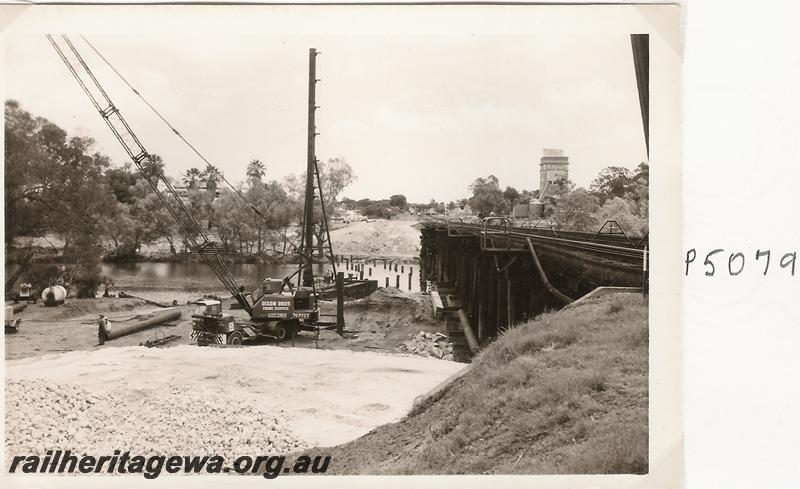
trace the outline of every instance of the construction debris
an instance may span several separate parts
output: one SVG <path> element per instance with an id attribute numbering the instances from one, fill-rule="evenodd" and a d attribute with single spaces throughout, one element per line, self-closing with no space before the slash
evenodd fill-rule
<path id="1" fill-rule="evenodd" d="M 425 357 L 432 357 L 445 360 L 453 361 L 453 347 L 446 335 L 439 333 L 428 333 L 421 331 L 409 340 L 403 343 L 403 350 Z"/>
<path id="2" fill-rule="evenodd" d="M 209 399 L 190 391 L 184 386 L 173 385 L 171 396 L 153 396 L 115 391 L 103 394 L 93 394 L 77 385 L 57 383 L 41 379 L 8 380 L 6 387 L 6 458 L 16 455 L 33 455 L 44 456 L 47 450 L 56 447 L 76 453 L 110 453 L 122 447 L 138 455 L 191 454 L 202 455 L 213 454 L 232 459 L 241 454 L 283 454 L 304 449 L 307 445 L 287 428 L 284 413 L 268 413 L 251 403 L 223 398 Z"/>
<path id="3" fill-rule="evenodd" d="M 117 297 L 123 298 L 127 298 L 140 300 L 152 305 L 163 308 L 173 307 L 172 306 L 140 297 L 120 291 Z M 175 305 L 177 304 L 173 304 L 173 306 Z"/>
<path id="4" fill-rule="evenodd" d="M 163 337 L 145 341 L 145 342 L 139 344 L 139 346 L 144 346 L 150 348 L 155 347 L 159 347 L 181 338 L 181 335 L 168 335 Z"/>

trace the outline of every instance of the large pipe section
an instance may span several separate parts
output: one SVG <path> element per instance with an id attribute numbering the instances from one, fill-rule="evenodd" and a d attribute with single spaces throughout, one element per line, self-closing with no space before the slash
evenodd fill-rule
<path id="1" fill-rule="evenodd" d="M 470 350 L 473 354 L 477 354 L 479 349 L 479 344 L 473 332 L 466 314 L 463 309 L 459 309 L 457 312 L 460 324 L 464 332 L 467 342 L 468 346 Z"/>
<path id="2" fill-rule="evenodd" d="M 536 253 L 530 238 L 527 238 L 527 243 L 532 256 L 532 258 L 541 279 L 546 288 L 554 295 L 563 302 L 568 304 L 573 302 L 574 300 L 561 292 L 552 285 L 549 281 Z"/>
<path id="3" fill-rule="evenodd" d="M 160 311 L 145 315 L 141 315 L 131 320 L 120 323 L 116 325 L 112 322 L 110 325 L 111 332 L 106 335 L 104 340 L 106 341 L 118 338 L 152 327 L 160 325 L 167 322 L 179 319 L 183 313 L 177 309 L 167 309 Z"/>

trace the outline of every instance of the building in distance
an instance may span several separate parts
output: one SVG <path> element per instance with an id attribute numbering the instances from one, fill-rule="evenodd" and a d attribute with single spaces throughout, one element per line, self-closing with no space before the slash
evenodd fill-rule
<path id="1" fill-rule="evenodd" d="M 540 196 L 543 193 L 547 185 L 551 185 L 561 179 L 568 179 L 568 169 L 569 163 L 568 156 L 565 156 L 562 149 L 543 149 L 543 154 L 540 161 Z"/>

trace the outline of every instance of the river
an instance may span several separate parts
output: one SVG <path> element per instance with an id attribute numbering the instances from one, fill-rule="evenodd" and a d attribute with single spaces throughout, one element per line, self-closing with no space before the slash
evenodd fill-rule
<path id="1" fill-rule="evenodd" d="M 141 262 L 137 263 L 103 263 L 101 274 L 114 282 L 110 290 L 112 294 L 120 291 L 158 301 L 169 302 L 176 300 L 181 303 L 204 294 L 228 295 L 209 267 L 202 263 L 168 262 Z M 248 291 L 252 290 L 265 278 L 283 278 L 296 272 L 298 265 L 288 264 L 246 264 L 227 264 L 236 281 Z M 382 261 L 378 261 L 374 267 L 371 262 L 364 265 L 364 278 L 377 279 L 380 287 L 385 286 L 387 276 L 391 287 L 395 287 L 400 275 L 400 289 L 409 291 L 409 267 L 413 267 L 411 285 L 411 291 L 419 292 L 419 269 L 417 265 L 408 263 L 398 266 L 398 271 L 384 269 Z M 319 264 L 314 266 L 314 274 L 321 277 L 330 265 Z M 337 270 L 358 277 L 358 271 L 349 270 L 343 262 Z M 16 266 L 6 266 L 6 274 L 11 273 Z M 102 285 L 97 294 L 103 294 Z M 296 275 L 292 282 L 296 283 Z"/>

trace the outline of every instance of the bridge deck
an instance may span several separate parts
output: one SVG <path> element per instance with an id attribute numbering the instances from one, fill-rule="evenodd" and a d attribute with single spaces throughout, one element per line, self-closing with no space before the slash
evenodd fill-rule
<path id="1" fill-rule="evenodd" d="M 478 238 L 489 247 L 499 252 L 515 252 L 528 253 L 527 240 L 530 239 L 537 249 L 543 247 L 553 252 L 565 254 L 606 266 L 632 270 L 642 270 L 644 256 L 644 247 L 648 245 L 646 239 L 637 242 L 622 235 L 613 235 L 597 236 L 592 233 L 573 231 L 556 231 L 548 229 L 534 229 L 519 227 L 489 226 L 467 223 L 452 223 L 431 222 L 422 225 L 427 228 L 447 233 L 449 237 L 456 238 L 469 236 Z"/>

